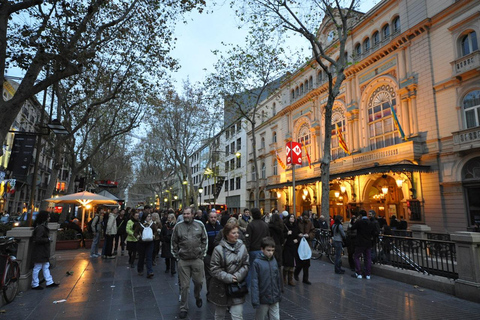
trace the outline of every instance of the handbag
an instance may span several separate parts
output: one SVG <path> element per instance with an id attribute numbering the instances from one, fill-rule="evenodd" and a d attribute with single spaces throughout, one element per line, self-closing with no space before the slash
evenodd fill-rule
<path id="1" fill-rule="evenodd" d="M 308 260 L 311 258 L 312 254 L 311 248 L 310 247 L 307 241 L 303 236 L 302 238 L 298 248 L 298 253 L 300 260 Z"/>
<path id="2" fill-rule="evenodd" d="M 226 295 L 232 298 L 243 298 L 247 293 L 248 295 L 248 288 L 247 284 L 245 280 L 242 280 L 244 281 L 231 283 L 226 284 Z M 224 267 L 226 271 L 226 251 L 225 247 L 221 247 L 223 248 Z"/>

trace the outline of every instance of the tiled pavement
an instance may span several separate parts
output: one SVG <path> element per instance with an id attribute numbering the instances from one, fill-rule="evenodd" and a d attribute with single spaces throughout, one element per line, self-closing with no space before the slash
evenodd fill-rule
<path id="1" fill-rule="evenodd" d="M 130 319 L 160 319 L 169 320 L 178 318 L 178 291 L 177 278 L 164 273 L 164 265 L 162 259 L 154 269 L 156 276 L 152 279 L 138 276 L 136 271 L 127 267 L 127 257 L 120 256 L 113 260 L 90 259 L 86 250 L 80 249 L 76 251 L 57 252 L 58 262 L 52 273 L 55 280 L 61 283 L 59 288 L 20 293 L 12 303 L 1 308 L 0 319 L 16 320 L 25 319 L 39 320 L 62 319 Z M 297 319 L 301 320 L 324 319 L 480 319 L 480 304 L 459 299 L 449 295 L 374 276 L 369 280 L 352 278 L 349 271 L 344 275 L 333 274 L 333 265 L 325 260 L 312 261 L 311 278 L 313 285 L 309 286 L 300 283 L 296 286 L 286 288 L 281 305 L 281 319 Z M 214 306 L 207 302 L 203 291 L 204 306 L 198 309 L 191 293 L 189 319 L 214 319 Z M 244 320 L 254 319 L 254 311 L 248 299 L 244 306 Z M 58 304 L 53 302 L 63 299 L 67 300 Z M 73 275 L 67 275 L 66 271 L 72 271 Z"/>

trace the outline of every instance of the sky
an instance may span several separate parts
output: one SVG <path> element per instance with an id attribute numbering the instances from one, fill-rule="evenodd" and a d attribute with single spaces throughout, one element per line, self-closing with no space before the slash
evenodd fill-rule
<path id="1" fill-rule="evenodd" d="M 238 30 L 239 20 L 235 15 L 233 9 L 231 9 L 227 3 L 208 8 L 214 13 L 202 13 L 194 12 L 190 13 L 186 16 L 187 24 L 179 23 L 176 27 L 175 34 L 177 38 L 177 42 L 175 50 L 171 53 L 172 57 L 178 60 L 180 65 L 180 70 L 172 75 L 176 82 L 179 89 L 183 80 L 189 79 L 191 83 L 202 81 L 208 73 L 214 72 L 213 66 L 217 58 L 212 54 L 211 50 L 222 49 L 222 42 L 240 44 L 244 43 L 245 36 L 247 33 L 245 26 L 242 30 Z M 309 43 L 299 35 L 295 35 L 288 40 L 286 44 L 293 49 L 303 49 L 308 55 L 309 49 Z M 359 11 L 366 12 L 379 2 L 379 0 L 362 0 Z"/>

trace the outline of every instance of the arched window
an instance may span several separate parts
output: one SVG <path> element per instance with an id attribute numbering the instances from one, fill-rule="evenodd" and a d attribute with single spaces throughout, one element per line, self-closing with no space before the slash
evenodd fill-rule
<path id="1" fill-rule="evenodd" d="M 399 33 L 400 31 L 400 18 L 398 15 L 393 21 L 392 26 L 393 24 L 393 33 Z"/>
<path id="2" fill-rule="evenodd" d="M 262 179 L 266 179 L 266 166 L 264 162 L 263 162 L 261 166 L 261 177 Z"/>
<path id="3" fill-rule="evenodd" d="M 295 92 L 295 97 L 298 98 L 300 93 L 299 92 L 299 87 L 296 87 Z"/>
<path id="4" fill-rule="evenodd" d="M 291 91 L 291 99 L 294 99 L 295 97 L 295 92 L 293 88 Z"/>
<path id="5" fill-rule="evenodd" d="M 383 85 L 375 90 L 375 91 L 371 96 L 368 103 L 368 114 L 369 140 L 371 149 L 373 150 L 385 147 L 399 143 L 400 140 L 397 132 L 395 129 L 393 118 L 390 106 L 393 106 L 398 116 L 398 111 L 396 107 L 396 94 L 394 88 L 388 85 Z"/>
<path id="6" fill-rule="evenodd" d="M 308 92 L 309 90 L 309 83 L 308 78 L 305 82 L 305 92 Z"/>
<path id="7" fill-rule="evenodd" d="M 378 46 L 380 41 L 379 32 L 377 31 L 376 30 L 372 36 L 373 44 L 374 47 Z"/>
<path id="8" fill-rule="evenodd" d="M 358 43 L 355 47 L 355 57 L 359 58 L 361 55 L 361 45 L 359 44 Z"/>
<path id="9" fill-rule="evenodd" d="M 304 85 L 302 83 L 300 86 L 300 94 L 304 94 L 305 93 L 304 89 Z"/>
<path id="10" fill-rule="evenodd" d="M 311 150 L 311 135 L 309 125 L 305 123 L 300 128 L 298 135 L 298 140 L 302 145 L 302 167 L 304 166 L 308 166 L 308 162 L 307 155 L 305 151 L 305 148 L 310 156 L 310 159 L 312 159 Z"/>
<path id="11" fill-rule="evenodd" d="M 275 132 L 273 132 L 272 139 L 272 143 L 276 143 L 277 141 L 277 133 Z"/>
<path id="12" fill-rule="evenodd" d="M 278 163 L 276 159 L 275 159 L 273 163 L 273 174 L 274 176 L 278 175 Z"/>
<path id="13" fill-rule="evenodd" d="M 265 148 L 265 139 L 263 136 L 261 139 L 261 147 L 262 149 Z"/>
<path id="14" fill-rule="evenodd" d="M 472 31 L 462 37 L 461 40 L 461 46 L 462 56 L 468 55 L 469 54 L 477 50 L 478 50 L 478 45 L 476 33 L 475 31 Z"/>
<path id="15" fill-rule="evenodd" d="M 469 218 L 469 225 L 473 226 L 480 221 L 480 197 L 478 196 L 480 192 L 480 158 L 476 157 L 476 158 L 471 159 L 466 163 L 462 169 L 462 181 L 464 182 L 466 197 L 466 205 Z"/>
<path id="16" fill-rule="evenodd" d="M 467 94 L 463 100 L 463 107 L 465 118 L 465 122 L 466 128 L 471 128 L 475 127 L 480 126 L 480 90 L 476 90 Z"/>
<path id="17" fill-rule="evenodd" d="M 370 38 L 368 38 L 364 40 L 363 45 L 363 49 L 365 53 L 369 52 L 370 48 Z"/>
<path id="18" fill-rule="evenodd" d="M 255 166 L 252 166 L 251 169 L 252 170 L 251 173 L 252 181 L 255 181 L 256 179 L 256 177 Z"/>
<path id="19" fill-rule="evenodd" d="M 331 145 L 331 152 L 332 160 L 338 159 L 346 156 L 344 149 L 340 145 L 340 133 L 348 148 L 347 140 L 345 118 L 339 114 L 335 115 L 337 116 L 332 117 L 332 122 Z M 338 132 L 337 130 L 338 127 Z"/>
<path id="20" fill-rule="evenodd" d="M 383 39 L 381 40 L 385 40 L 389 38 L 390 36 L 390 28 L 389 24 L 386 24 L 382 29 L 382 33 Z"/>
<path id="21" fill-rule="evenodd" d="M 310 76 L 309 81 L 310 89 L 314 88 L 313 87 L 313 78 L 314 77 Z"/>

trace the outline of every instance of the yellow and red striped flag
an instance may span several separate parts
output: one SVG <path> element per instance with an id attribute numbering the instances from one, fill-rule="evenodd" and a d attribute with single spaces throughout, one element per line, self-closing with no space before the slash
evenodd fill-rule
<path id="1" fill-rule="evenodd" d="M 277 150 L 276 152 L 275 150 L 276 154 L 277 161 L 284 171 L 286 168 L 286 166 L 280 158 L 280 155 L 279 157 Z"/>
<path id="2" fill-rule="evenodd" d="M 351 155 L 351 152 L 349 151 L 344 139 L 343 138 L 343 134 L 342 136 L 341 130 L 338 126 L 337 122 L 335 125 L 336 127 L 337 136 L 339 140 L 339 144 L 340 146 L 344 151 L 346 153 L 349 155 Z"/>
<path id="3" fill-rule="evenodd" d="M 311 162 L 308 151 L 307 150 L 305 144 L 304 145 L 302 141 L 302 145 L 305 151 L 307 158 L 309 166 L 310 169 L 311 167 Z"/>

